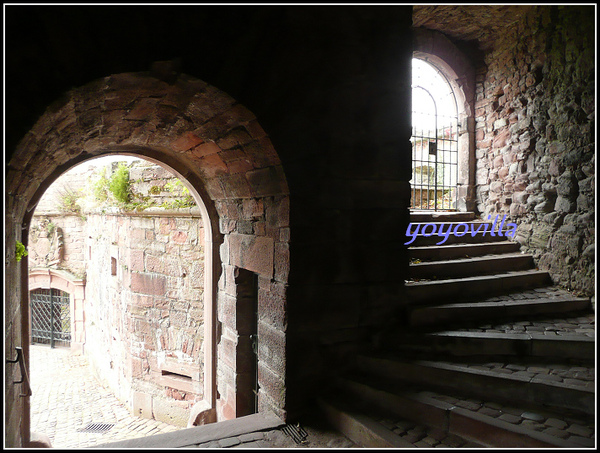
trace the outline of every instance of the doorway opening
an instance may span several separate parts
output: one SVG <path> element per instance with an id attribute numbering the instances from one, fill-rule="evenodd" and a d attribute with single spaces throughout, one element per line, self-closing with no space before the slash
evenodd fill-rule
<path id="1" fill-rule="evenodd" d="M 412 59 L 412 133 L 411 137 L 412 149 L 411 210 L 457 210 L 458 203 L 459 163 L 459 123 L 456 97 L 448 80 L 443 72 L 430 63 L 417 58 Z"/>
<path id="2" fill-rule="evenodd" d="M 237 352 L 236 359 L 238 366 L 238 391 L 236 395 L 236 408 L 238 417 L 258 412 L 258 398 L 259 394 L 258 369 L 258 275 L 245 269 L 237 268 L 235 281 L 237 290 L 236 315 L 238 326 Z"/>
<path id="3" fill-rule="evenodd" d="M 229 338 L 237 335 L 236 309 L 229 304 L 235 302 L 236 291 L 233 270 L 238 267 L 257 273 L 259 296 L 270 305 L 259 304 L 258 329 L 268 329 L 268 334 L 273 334 L 273 348 L 259 348 L 259 410 L 272 410 L 284 420 L 287 416 L 285 392 L 278 390 L 286 381 L 285 343 L 286 339 L 287 290 L 290 262 L 290 203 L 289 190 L 282 163 L 269 137 L 252 112 L 222 91 L 190 76 L 182 75 L 175 84 L 167 84 L 146 73 L 126 73 L 111 75 L 65 93 L 60 103 L 40 117 L 33 130 L 40 140 L 24 140 L 9 165 L 7 204 L 13 207 L 8 239 L 18 245 L 20 240 L 29 253 L 34 245 L 27 242 L 34 212 L 43 194 L 58 177 L 78 164 L 108 155 L 138 156 L 166 168 L 180 178 L 197 202 L 202 215 L 204 254 L 204 290 L 202 297 L 206 331 L 203 343 L 206 367 L 203 371 L 204 400 L 193 408 L 194 425 L 236 418 L 237 368 L 234 348 L 230 347 Z M 11 295 L 18 327 L 11 338 L 16 343 L 22 340 L 25 366 L 29 369 L 29 305 L 28 256 L 21 264 L 8 267 L 19 297 Z M 22 405 L 10 404 L 11 417 L 23 421 L 20 433 L 26 444 L 30 433 L 30 402 L 27 398 Z M 109 248 L 108 284 L 126 275 L 120 247 Z M 159 371 L 162 379 L 181 382 L 195 379 L 188 371 L 165 367 Z M 146 275 L 137 277 L 136 284 L 150 283 L 157 292 L 163 283 Z M 75 105 L 85 105 L 86 122 L 79 122 Z M 151 331 L 140 321 L 134 326 L 140 334 Z M 265 385 L 266 373 L 277 382 L 277 386 Z M 37 134 L 40 128 L 57 132 L 49 134 Z M 93 256 L 95 250 L 85 245 L 84 252 Z M 153 407 L 140 400 L 140 409 Z M 115 317 L 124 310 L 114 310 Z M 149 299 L 139 298 L 140 305 Z"/>
<path id="4" fill-rule="evenodd" d="M 31 337 L 33 343 L 44 344 L 49 344 L 51 348 L 58 346 L 70 346 L 71 334 L 70 294 L 54 288 L 48 289 L 35 289 L 30 292 L 31 328 Z"/>
<path id="5" fill-rule="evenodd" d="M 187 428 L 192 407 L 213 397 L 207 382 L 213 382 L 212 345 L 212 316 L 205 314 L 213 305 L 205 302 L 206 279 L 211 278 L 211 269 L 206 266 L 207 241 L 206 218 L 186 182 L 161 164 L 130 155 L 112 154 L 103 158 L 89 160 L 62 174 L 45 192 L 36 207 L 29 232 L 29 285 L 31 290 L 31 344 L 67 345 L 73 332 L 75 341 L 71 346 L 71 354 L 83 356 L 71 359 L 73 364 L 85 363 L 90 377 L 96 376 L 99 386 L 111 390 L 114 402 L 126 409 L 128 415 L 109 421 L 122 424 L 132 419 L 152 419 L 160 429 Z M 55 447 L 66 441 L 50 426 L 42 426 Z M 39 430 L 40 411 L 34 394 L 32 399 L 33 431 Z M 86 419 L 73 423 L 73 439 L 89 442 L 77 433 Z M 38 368 L 45 363 L 32 361 L 32 376 L 38 376 L 37 386 L 43 386 Z M 61 288 L 77 285 L 79 279 L 82 292 L 71 296 Z M 83 415 L 98 412 L 93 399 L 82 410 Z M 88 392 L 102 392 L 98 386 L 88 380 Z M 121 427 L 115 435 L 127 436 L 127 425 Z M 89 446 L 85 444 L 61 444 L 65 448 Z M 36 357 L 46 357 L 46 353 L 35 350 Z M 59 355 L 50 362 L 68 360 Z"/>

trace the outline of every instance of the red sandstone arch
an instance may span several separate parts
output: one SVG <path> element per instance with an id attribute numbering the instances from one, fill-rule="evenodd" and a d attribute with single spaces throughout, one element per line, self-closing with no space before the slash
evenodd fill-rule
<path id="1" fill-rule="evenodd" d="M 289 202 L 287 182 L 279 159 L 268 137 L 253 114 L 226 94 L 199 80 L 183 75 L 172 85 L 142 73 L 128 73 L 109 76 L 68 92 L 47 110 L 19 144 L 7 169 L 6 194 L 16 225 L 22 225 L 22 230 L 8 236 L 25 243 L 34 209 L 45 190 L 66 170 L 88 159 L 112 153 L 137 155 L 165 166 L 187 184 L 202 210 L 205 226 L 205 261 L 206 275 L 204 304 L 208 327 L 206 344 L 211 357 L 205 378 L 210 391 L 206 392 L 209 410 L 218 409 L 219 418 L 233 418 L 247 412 L 239 393 L 244 357 L 235 344 L 246 320 L 235 315 L 238 295 L 236 284 L 237 269 L 244 269 L 258 275 L 258 332 L 270 345 L 259 349 L 259 380 L 269 380 L 261 389 L 259 408 L 270 408 L 285 418 L 285 381 L 285 360 L 273 351 L 284 351 L 286 326 L 285 299 L 289 269 Z M 27 317 L 28 309 L 26 302 L 29 289 L 26 279 L 21 279 L 21 316 Z"/>

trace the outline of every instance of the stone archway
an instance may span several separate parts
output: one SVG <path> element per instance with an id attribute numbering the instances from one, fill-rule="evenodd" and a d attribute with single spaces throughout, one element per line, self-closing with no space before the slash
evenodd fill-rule
<path id="1" fill-rule="evenodd" d="M 36 204 L 53 181 L 65 171 L 84 160 L 111 153 L 138 155 L 167 167 L 188 185 L 203 210 L 206 251 L 205 258 L 206 274 L 204 304 L 207 317 L 211 316 L 210 329 L 212 364 L 205 377 L 210 391 L 206 393 L 207 405 L 218 413 L 218 419 L 232 418 L 244 413 L 237 397 L 244 357 L 238 350 L 240 332 L 245 331 L 244 320 L 237 316 L 235 308 L 239 297 L 235 277 L 240 268 L 255 273 L 257 282 L 257 306 L 259 410 L 271 409 L 285 418 L 285 349 L 287 324 L 285 302 L 289 268 L 289 197 L 287 184 L 281 163 L 267 135 L 251 112 L 226 94 L 199 80 L 183 75 L 171 84 L 142 73 L 127 73 L 109 76 L 68 92 L 47 110 L 19 144 L 7 169 L 6 186 L 7 212 L 7 250 L 14 249 L 17 239 L 26 245 L 29 226 Z M 27 305 L 28 283 L 26 277 L 27 264 L 25 258 L 11 279 L 17 286 L 11 295 L 21 300 L 12 319 L 21 321 L 13 324 L 14 331 L 19 331 L 26 355 Z M 28 419 L 27 402 L 24 409 L 26 424 Z"/>
<path id="2" fill-rule="evenodd" d="M 458 143 L 458 211 L 473 211 L 476 206 L 475 181 L 475 72 L 472 64 L 465 54 L 458 49 L 448 38 L 441 33 L 421 28 L 413 29 L 413 54 L 414 58 L 421 59 L 432 65 L 446 77 L 455 96 L 456 96 L 459 120 Z"/>

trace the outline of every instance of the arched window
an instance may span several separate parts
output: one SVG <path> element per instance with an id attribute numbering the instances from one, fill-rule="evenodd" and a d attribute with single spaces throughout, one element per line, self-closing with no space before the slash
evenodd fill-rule
<path id="1" fill-rule="evenodd" d="M 411 209 L 436 210 L 456 210 L 458 197 L 458 150 L 459 130 L 457 101 L 450 84 L 442 72 L 431 64 L 415 57 L 412 61 L 412 158 Z"/>

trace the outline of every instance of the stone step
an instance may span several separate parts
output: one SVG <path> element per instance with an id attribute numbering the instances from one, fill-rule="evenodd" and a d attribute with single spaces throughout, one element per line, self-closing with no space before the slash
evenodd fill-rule
<path id="1" fill-rule="evenodd" d="M 509 241 L 503 241 L 501 242 L 496 242 L 476 244 L 462 244 L 419 246 L 409 247 L 409 254 L 412 259 L 417 259 L 423 261 L 433 261 L 448 260 L 469 257 L 473 257 L 491 254 L 513 253 L 520 251 L 520 243 Z"/>
<path id="2" fill-rule="evenodd" d="M 473 446 L 508 448 L 580 447 L 580 445 L 521 425 L 517 425 L 432 397 L 428 393 L 401 389 L 401 387 L 380 380 L 355 378 L 338 378 L 335 383 L 336 390 L 345 394 L 347 399 L 372 410 L 376 409 L 391 417 L 395 416 L 448 433 L 471 442 Z"/>
<path id="3" fill-rule="evenodd" d="M 591 311 L 591 304 L 590 299 L 570 297 L 543 297 L 545 298 L 518 300 L 503 300 L 488 302 L 471 302 L 414 307 L 410 310 L 409 317 L 410 326 L 428 327 L 478 320 L 494 320 L 524 318 L 540 315 L 549 315 L 583 313 Z"/>
<path id="4" fill-rule="evenodd" d="M 341 392 L 336 388 L 334 392 L 329 392 L 327 398 L 319 398 L 317 402 L 330 424 L 360 447 L 367 448 L 480 448 L 485 446 L 484 444 L 467 440 L 443 430 L 443 427 L 431 426 L 417 423 L 405 417 L 400 418 L 395 414 L 362 404 L 349 393 Z"/>
<path id="5" fill-rule="evenodd" d="M 546 271 L 530 270 L 502 273 L 500 274 L 428 281 L 421 280 L 417 282 L 407 282 L 405 286 L 408 303 L 412 306 L 430 304 L 454 303 L 463 300 L 471 300 L 478 297 L 505 293 L 521 289 L 543 286 L 552 283 L 549 275 Z"/>
<path id="6" fill-rule="evenodd" d="M 417 385 L 434 391 L 451 392 L 470 397 L 533 408 L 537 408 L 585 416 L 593 416 L 595 412 L 595 394 L 593 386 L 579 385 L 556 381 L 554 376 L 541 373 L 532 375 L 515 373 L 509 374 L 498 371 L 445 362 L 421 360 L 403 361 L 393 356 L 362 356 L 357 357 L 357 366 L 362 374 L 383 379 L 401 387 L 407 385 Z"/>
<path id="7" fill-rule="evenodd" d="M 410 210 L 410 222 L 421 222 L 425 223 L 432 222 L 463 222 L 475 220 L 476 216 L 473 212 L 440 211 L 424 211 Z"/>
<path id="8" fill-rule="evenodd" d="M 457 331 L 445 331 L 443 332 L 417 333 L 399 333 L 387 336 L 386 343 L 390 348 L 424 356 L 429 355 L 460 357 L 488 356 L 519 357 L 533 357 L 593 361 L 595 357 L 595 339 L 585 335 L 568 334 L 551 336 L 543 333 L 508 333 Z"/>
<path id="9" fill-rule="evenodd" d="M 276 415 L 271 410 L 229 420 L 194 427 L 156 435 L 118 441 L 96 445 L 95 448 L 112 449 L 125 449 L 129 448 L 142 449 L 151 449 L 195 448 L 196 445 L 265 430 L 281 427 L 286 424 Z"/>
<path id="10" fill-rule="evenodd" d="M 434 276 L 438 279 L 456 278 L 463 277 L 487 274 L 496 274 L 499 272 L 514 271 L 530 269 L 534 267 L 533 255 L 516 253 L 514 254 L 488 255 L 480 257 L 428 262 L 422 263 L 412 263 L 409 267 L 409 274 L 411 278 L 430 278 Z"/>
<path id="11" fill-rule="evenodd" d="M 317 402 L 326 419 L 334 428 L 353 442 L 358 445 L 365 448 L 414 448 L 413 444 L 402 439 L 370 417 L 348 407 L 348 405 L 329 396 L 327 400 L 319 398 Z"/>

